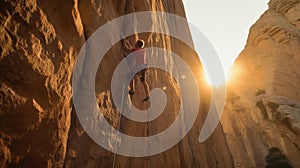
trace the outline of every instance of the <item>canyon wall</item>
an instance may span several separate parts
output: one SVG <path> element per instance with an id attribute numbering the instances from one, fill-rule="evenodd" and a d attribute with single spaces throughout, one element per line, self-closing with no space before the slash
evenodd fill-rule
<path id="1" fill-rule="evenodd" d="M 62 1 L 24 0 L 17 1 L 1 0 L 0 5 L 0 45 L 0 167 L 262 167 L 266 166 L 265 158 L 271 148 L 279 148 L 293 167 L 300 167 L 300 135 L 300 75 L 297 69 L 300 59 L 300 0 L 270 0 L 268 9 L 252 27 L 245 48 L 235 62 L 232 77 L 228 83 L 226 106 L 222 120 L 210 138 L 202 144 L 197 141 L 210 104 L 210 89 L 206 84 L 200 62 L 192 47 L 173 37 L 153 32 L 141 33 L 127 37 L 132 44 L 138 38 L 144 39 L 147 47 L 159 47 L 175 53 L 187 63 L 195 75 L 199 87 L 200 101 L 199 113 L 191 130 L 179 143 L 162 153 L 147 157 L 128 157 L 114 154 L 101 147 L 86 133 L 78 119 L 72 98 L 72 73 L 81 48 L 98 28 L 121 16 L 139 11 L 159 11 L 172 13 L 185 18 L 184 8 L 181 0 L 170 1 L 166 0 L 89 0 L 85 1 L 75 0 Z M 160 88 L 166 93 L 167 101 L 166 106 L 161 116 L 147 123 L 135 122 L 121 115 L 112 98 L 111 87 L 112 76 L 117 65 L 122 61 L 124 54 L 121 42 L 116 42 L 105 55 L 98 68 L 95 83 L 95 95 L 99 108 L 111 126 L 126 134 L 141 137 L 154 135 L 168 128 L 176 118 L 180 109 L 182 91 L 174 75 L 156 68 L 150 68 L 147 80 L 151 89 Z M 148 109 L 152 102 L 141 102 L 145 95 L 141 83 L 137 81 L 136 94 L 131 98 L 134 106 L 143 110 Z M 150 56 L 163 57 L 165 67 L 172 70 L 177 68 L 168 54 L 158 55 L 154 53 Z M 154 26 L 167 31 L 171 29 L 161 20 L 154 17 L 151 23 Z M 113 38 L 109 34 L 100 39 L 111 42 Z M 131 29 L 130 25 L 124 24 L 123 29 Z M 117 136 L 112 130 L 111 135 Z"/>
<path id="2" fill-rule="evenodd" d="M 1 102 L 0 115 L 0 167 L 232 167 L 233 161 L 225 140 L 224 134 L 220 125 L 206 142 L 198 143 L 198 137 L 210 103 L 209 92 L 204 84 L 203 72 L 197 55 L 193 52 L 191 47 L 184 44 L 179 40 L 162 34 L 150 32 L 128 37 L 132 44 L 137 37 L 146 40 L 146 47 L 160 47 L 173 52 L 177 54 L 187 62 L 196 76 L 202 98 L 200 104 L 198 118 L 188 135 L 176 145 L 164 152 L 153 156 L 136 158 L 117 155 L 102 148 L 91 139 L 83 129 L 78 119 L 73 105 L 71 81 L 73 69 L 80 50 L 84 43 L 98 28 L 114 19 L 129 13 L 144 11 L 156 11 L 169 12 L 185 18 L 182 1 L 152 0 L 97 0 L 89 0 L 85 1 L 73 0 L 62 1 L 56 0 L 26 0 L 14 1 L 4 0 L 0 2 L 1 31 L 0 42 L 1 46 L 0 67 L 0 98 Z M 112 101 L 110 88 L 112 75 L 115 67 L 123 58 L 122 42 L 118 42 L 108 51 L 99 66 L 95 82 L 95 93 L 99 107 L 106 118 L 112 126 L 116 128 L 120 125 L 120 131 L 135 136 L 147 136 L 156 134 L 169 126 L 175 119 L 180 106 L 180 87 L 170 74 L 155 68 L 150 68 L 148 81 L 151 88 L 164 88 L 168 101 L 162 116 L 153 121 L 146 123 L 138 123 L 119 116 L 119 112 Z M 140 109 L 147 109 L 149 103 L 139 102 L 144 95 L 141 84 L 137 82 L 137 89 L 133 99 L 133 104 Z M 168 55 L 161 55 L 165 61 L 165 66 L 170 69 L 176 68 Z M 163 22 L 153 18 L 152 24 L 162 29 L 168 29 Z M 102 39 L 110 42 L 111 36 L 107 35 Z M 127 28 L 125 23 L 123 29 Z"/>
<path id="3" fill-rule="evenodd" d="M 251 28 L 245 49 L 241 53 L 235 62 L 231 79 L 228 83 L 227 101 L 222 122 L 223 127 L 230 150 L 234 159 L 235 167 L 263 167 L 266 165 L 264 157 L 268 155 L 268 150 L 273 147 L 280 149 L 287 157 L 291 165 L 295 167 L 300 167 L 300 96 L 300 75 L 299 71 L 300 61 L 300 0 L 271 0 L 269 3 L 269 8 Z"/>

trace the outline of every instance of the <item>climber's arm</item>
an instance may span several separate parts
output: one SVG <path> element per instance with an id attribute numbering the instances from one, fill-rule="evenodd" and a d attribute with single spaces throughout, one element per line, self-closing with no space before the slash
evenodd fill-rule
<path id="1" fill-rule="evenodd" d="M 126 52 L 130 52 L 133 47 L 131 45 L 129 41 L 125 38 L 123 41 L 123 45 L 124 49 Z"/>

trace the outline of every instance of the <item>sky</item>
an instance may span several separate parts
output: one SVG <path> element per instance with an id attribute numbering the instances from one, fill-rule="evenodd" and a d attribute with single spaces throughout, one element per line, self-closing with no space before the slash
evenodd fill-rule
<path id="1" fill-rule="evenodd" d="M 233 65 L 234 61 L 239 54 L 243 49 L 246 43 L 250 27 L 256 22 L 263 13 L 267 10 L 268 6 L 267 4 L 269 0 L 183 0 L 188 21 L 195 25 L 199 30 L 205 34 L 214 47 L 220 59 L 224 69 L 225 77 L 227 78 L 230 67 Z"/>

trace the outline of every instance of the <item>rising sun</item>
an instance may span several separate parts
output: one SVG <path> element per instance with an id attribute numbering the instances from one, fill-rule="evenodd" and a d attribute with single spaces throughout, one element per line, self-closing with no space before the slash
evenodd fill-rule
<path id="1" fill-rule="evenodd" d="M 218 78 L 215 78 L 214 82 L 212 82 L 212 78 L 211 77 L 206 69 L 207 68 L 204 68 L 205 78 L 206 83 L 211 86 L 215 87 L 219 87 L 223 85 L 227 85 L 225 84 L 227 83 L 231 80 L 232 76 L 232 67 L 230 66 L 226 67 L 223 67 L 223 71 L 224 73 L 222 78 L 222 76 Z"/>

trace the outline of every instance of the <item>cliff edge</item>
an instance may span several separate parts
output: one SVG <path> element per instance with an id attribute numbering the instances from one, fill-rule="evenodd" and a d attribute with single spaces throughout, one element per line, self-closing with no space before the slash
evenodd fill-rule
<path id="1" fill-rule="evenodd" d="M 229 147 L 234 159 L 235 167 L 243 167 L 248 164 L 251 167 L 262 167 L 266 166 L 265 158 L 271 148 L 278 148 L 286 155 L 292 166 L 296 167 L 300 166 L 299 158 L 300 154 L 300 98 L 299 94 L 300 74 L 298 70 L 300 59 L 300 0 L 286 0 L 284 1 L 274 0 L 269 1 L 269 8 L 251 28 L 245 49 L 241 53 L 235 62 L 231 81 L 229 81 L 226 105 L 222 122 L 224 130 Z"/>

